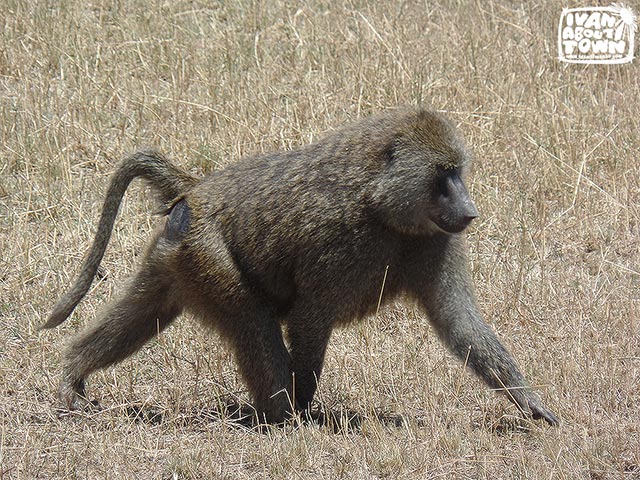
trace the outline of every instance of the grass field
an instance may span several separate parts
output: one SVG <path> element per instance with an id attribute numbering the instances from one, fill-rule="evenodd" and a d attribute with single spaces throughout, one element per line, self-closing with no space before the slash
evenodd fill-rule
<path id="1" fill-rule="evenodd" d="M 297 478 L 640 479 L 640 65 L 570 65 L 557 61 L 556 31 L 561 8 L 594 3 L 461 1 L 421 2 L 310 1 L 295 7 L 283 2 L 1 1 L 0 10 L 0 478 L 230 478 Z M 418 103 L 444 112 L 458 124 L 476 154 L 471 189 L 482 215 L 467 232 L 480 306 L 549 407 L 563 420 L 559 429 L 521 420 L 516 408 L 486 388 L 442 347 L 424 316 L 410 305 L 398 305 L 333 336 L 317 398 L 332 412 L 356 412 L 362 425 L 340 431 L 310 425 L 257 432 L 216 414 L 229 398 L 248 399 L 230 353 L 216 336 L 185 317 L 128 361 L 90 377 L 87 391 L 106 408 L 97 414 L 58 418 L 55 395 L 64 341 L 89 322 L 133 270 L 155 222 L 153 199 L 139 182 L 127 193 L 103 266 L 105 275 L 61 329 L 38 332 L 55 300 L 72 280 L 92 238 L 108 177 L 124 154 L 144 145 L 156 146 L 189 171 L 199 174 L 218 169 L 248 153 L 290 148 L 308 142 L 343 123 L 389 107 Z"/>

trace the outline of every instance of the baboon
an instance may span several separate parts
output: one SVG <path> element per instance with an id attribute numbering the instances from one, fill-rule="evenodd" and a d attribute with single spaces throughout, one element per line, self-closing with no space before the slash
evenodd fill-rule
<path id="1" fill-rule="evenodd" d="M 382 304 L 402 295 L 419 303 L 444 343 L 491 387 L 504 393 L 526 415 L 555 425 L 559 422 L 528 385 L 509 352 L 483 320 L 475 299 L 464 237 L 460 234 L 478 214 L 463 181 L 471 159 L 459 131 L 443 115 L 420 108 L 392 109 L 338 129 L 317 142 L 293 150 L 247 157 L 199 180 L 176 167 L 154 150 L 142 151 L 124 159 L 113 176 L 105 200 L 95 239 L 74 285 L 59 301 L 43 328 L 53 328 L 64 321 L 87 292 L 103 256 L 122 197 L 130 182 L 137 177 L 145 178 L 159 193 L 165 216 L 145 255 L 140 269 L 122 293 L 106 307 L 98 320 L 73 339 L 65 354 L 59 397 L 65 409 L 86 407 L 85 379 L 90 373 L 127 358 L 186 309 L 218 332 L 232 348 L 260 419 L 279 424 L 296 411 L 308 410 L 322 372 L 326 348 L 333 329 L 372 314 L 377 309 L 383 279 Z"/>

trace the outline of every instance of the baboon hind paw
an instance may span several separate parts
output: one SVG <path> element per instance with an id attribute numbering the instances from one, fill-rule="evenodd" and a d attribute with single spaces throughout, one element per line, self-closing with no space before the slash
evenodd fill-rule
<path id="1" fill-rule="evenodd" d="M 84 392 L 84 386 L 82 381 L 76 387 L 66 384 L 61 384 L 58 393 L 59 404 L 58 411 L 62 413 L 77 412 L 85 412 L 90 413 L 100 411 L 101 407 L 98 401 L 87 399 Z"/>

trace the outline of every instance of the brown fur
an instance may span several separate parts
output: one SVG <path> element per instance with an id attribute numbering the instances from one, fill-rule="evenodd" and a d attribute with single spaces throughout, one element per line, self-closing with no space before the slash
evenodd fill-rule
<path id="1" fill-rule="evenodd" d="M 59 396 L 68 409 L 84 405 L 84 378 L 92 372 L 126 358 L 167 325 L 184 309 L 194 312 L 203 323 L 218 330 L 234 350 L 241 371 L 252 394 L 257 411 L 271 422 L 283 421 L 294 408 L 307 408 L 313 397 L 322 369 L 326 347 L 333 328 L 371 314 L 377 306 L 381 281 L 387 269 L 383 302 L 389 302 L 403 293 L 422 305 L 442 340 L 492 388 L 502 389 L 524 413 L 557 425 L 557 419 L 528 387 L 514 360 L 481 317 L 474 295 L 462 231 L 477 214 L 462 180 L 470 160 L 465 146 L 455 127 L 439 114 L 419 109 L 392 110 L 337 130 L 318 142 L 295 150 L 245 158 L 198 181 L 149 151 L 126 159 L 112 180 L 94 244 L 74 288 L 56 306 L 46 328 L 60 324 L 86 292 L 104 252 L 121 197 L 132 177 L 143 176 L 160 191 L 163 202 L 173 202 L 164 226 L 151 243 L 138 273 L 120 297 L 111 302 L 100 319 L 72 341 L 66 354 Z M 284 344 L 282 328 L 290 348 Z"/>

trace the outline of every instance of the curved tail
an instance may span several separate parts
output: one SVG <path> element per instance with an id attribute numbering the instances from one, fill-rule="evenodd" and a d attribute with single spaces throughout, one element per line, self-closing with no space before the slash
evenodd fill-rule
<path id="1" fill-rule="evenodd" d="M 46 323 L 41 327 L 46 329 L 58 326 L 68 317 L 87 292 L 95 276 L 109 241 L 116 216 L 123 196 L 132 180 L 137 177 L 145 178 L 159 192 L 162 203 L 166 205 L 182 195 L 197 182 L 197 178 L 192 176 L 183 170 L 173 165 L 159 153 L 153 150 L 143 150 L 126 157 L 121 163 L 112 178 L 104 201 L 101 215 L 93 243 L 83 263 L 79 274 L 74 284 L 58 301 L 54 307 Z"/>

